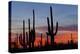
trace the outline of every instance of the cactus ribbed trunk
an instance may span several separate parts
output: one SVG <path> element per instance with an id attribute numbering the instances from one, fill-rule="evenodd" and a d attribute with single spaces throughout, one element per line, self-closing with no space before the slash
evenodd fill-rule
<path id="1" fill-rule="evenodd" d="M 34 36 L 35 34 L 35 13 L 33 9 L 33 26 Z"/>
<path id="2" fill-rule="evenodd" d="M 33 35 L 32 40 L 33 38 L 32 43 L 32 47 L 34 47 L 35 35 L 35 12 L 33 8 L 33 28 L 32 35 L 33 33 L 32 37 Z"/>
<path id="3" fill-rule="evenodd" d="M 51 21 L 51 31 L 53 34 L 53 18 L 52 11 L 52 7 L 50 5 L 50 9 Z"/>
<path id="4" fill-rule="evenodd" d="M 27 46 L 29 44 L 28 41 L 28 33 L 26 31 L 26 38 Z"/>
<path id="5" fill-rule="evenodd" d="M 50 5 L 50 9 L 51 21 L 51 44 L 53 45 L 54 40 L 53 29 L 53 18 L 52 11 L 52 7 Z"/>
<path id="6" fill-rule="evenodd" d="M 24 46 L 23 46 L 25 49 L 25 21 L 23 19 L 23 40 Z"/>
<path id="7" fill-rule="evenodd" d="M 30 19 L 28 19 L 28 23 L 29 35 L 29 48 L 31 48 L 31 40 L 30 29 Z"/>

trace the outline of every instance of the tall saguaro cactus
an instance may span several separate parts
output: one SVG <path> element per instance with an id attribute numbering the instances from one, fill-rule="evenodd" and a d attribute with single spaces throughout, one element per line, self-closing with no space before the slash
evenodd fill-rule
<path id="1" fill-rule="evenodd" d="M 30 29 L 30 19 L 28 19 L 28 23 L 29 35 L 29 48 L 31 48 L 31 40 Z"/>
<path id="2" fill-rule="evenodd" d="M 23 19 L 23 42 L 25 46 L 25 21 Z"/>
<path id="3" fill-rule="evenodd" d="M 34 47 L 35 35 L 35 11 L 33 9 L 33 29 L 30 29 L 30 19 L 28 19 L 29 29 L 29 47 L 32 47 L 30 46 Z"/>
<path id="4" fill-rule="evenodd" d="M 26 48 L 27 44 L 28 43 L 24 40 L 26 40 L 25 35 L 25 21 L 23 19 L 23 36 L 20 34 L 19 40 L 20 44 L 24 47 L 22 48 Z"/>
<path id="5" fill-rule="evenodd" d="M 33 8 L 33 32 L 32 43 L 33 48 L 34 47 L 35 35 L 35 12 Z"/>
<path id="6" fill-rule="evenodd" d="M 35 34 L 35 13 L 33 8 L 33 26 L 34 36 Z"/>
<path id="7" fill-rule="evenodd" d="M 50 5 L 50 10 L 51 22 L 51 28 L 50 26 L 49 17 L 47 17 L 48 30 L 47 35 L 49 35 L 51 38 L 51 45 L 55 44 L 54 43 L 54 37 L 57 33 L 58 29 L 58 22 L 56 22 L 56 29 L 54 33 L 53 21 L 52 8 Z"/>

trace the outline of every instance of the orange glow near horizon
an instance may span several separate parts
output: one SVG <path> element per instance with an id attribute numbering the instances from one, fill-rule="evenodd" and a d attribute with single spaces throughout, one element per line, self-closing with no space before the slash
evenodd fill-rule
<path id="1" fill-rule="evenodd" d="M 54 38 L 54 42 L 58 43 L 56 44 L 61 43 L 66 44 L 72 40 L 74 43 L 78 42 L 78 33 L 76 32 L 71 32 L 70 33 L 68 32 L 66 33 L 57 34 Z M 34 43 L 35 46 L 38 46 L 41 40 L 41 37 L 37 37 Z M 46 41 L 46 37 L 42 38 L 42 45 L 45 46 Z M 50 38 L 48 37 L 49 40 L 48 41 L 49 45 L 50 43 Z M 71 34 L 72 33 L 72 36 L 71 38 Z"/>
<path id="2" fill-rule="evenodd" d="M 66 33 L 61 33 L 57 34 L 54 38 L 54 42 L 58 43 L 56 44 L 61 43 L 66 44 L 72 40 L 75 44 L 76 43 L 78 42 L 78 32 L 64 32 Z M 37 34 L 36 35 L 35 41 L 34 44 L 35 48 L 36 47 L 40 46 L 41 38 L 41 36 Z M 46 34 L 43 34 L 42 37 L 42 46 L 45 46 L 47 39 L 46 41 L 47 37 L 46 39 Z M 15 39 L 17 39 L 11 36 L 12 37 L 11 41 L 12 40 L 11 42 L 16 42 Z M 50 44 L 50 36 L 48 36 L 48 44 Z M 72 33 L 72 38 L 71 36 Z M 15 36 L 14 34 L 13 36 Z M 18 40 L 18 42 L 19 42 L 19 41 Z"/>

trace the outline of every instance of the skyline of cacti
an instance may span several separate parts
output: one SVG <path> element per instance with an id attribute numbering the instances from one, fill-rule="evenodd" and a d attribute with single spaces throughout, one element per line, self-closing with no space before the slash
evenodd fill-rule
<path id="1" fill-rule="evenodd" d="M 34 44 L 36 37 L 35 33 L 36 35 L 35 30 L 35 13 L 34 8 L 32 12 L 33 14 L 33 27 L 31 29 L 31 25 L 30 22 L 31 22 L 29 18 L 28 21 L 28 32 L 24 30 L 26 30 L 25 27 L 26 29 L 25 24 L 26 26 L 25 21 L 24 19 L 23 22 L 23 32 L 24 33 L 20 34 L 19 38 L 17 36 L 17 39 L 20 39 L 18 40 L 20 41 L 17 40 L 18 43 L 19 41 L 20 45 L 23 46 L 23 48 L 27 48 L 28 45 L 30 49 L 31 48 L 34 48 L 35 47 Z M 50 17 L 51 15 L 50 19 L 48 16 L 47 19 L 47 26 L 46 39 L 46 44 L 45 42 L 46 45 L 44 46 L 49 46 L 49 44 L 48 39 L 49 41 L 48 35 L 50 38 L 50 43 L 51 41 L 50 45 L 53 46 L 55 45 L 54 38 L 58 32 L 58 22 L 56 22 L 56 28 L 54 29 L 53 23 L 54 25 L 53 21 L 53 17 L 52 13 L 53 15 L 52 11 L 52 7 L 50 5 Z M 44 33 L 41 33 L 41 37 L 40 46 L 38 47 L 43 47 L 42 44 L 42 34 Z M 71 39 L 71 44 L 73 42 Z M 16 35 L 18 36 L 18 34 Z M 50 20 L 51 20 L 51 21 L 50 22 Z M 54 30 L 55 30 L 55 31 L 54 32 Z M 72 37 L 72 34 L 71 35 Z"/>
<path id="2" fill-rule="evenodd" d="M 56 50 L 61 49 L 70 49 L 77 48 L 78 44 L 77 45 L 78 39 L 77 41 L 78 37 L 77 39 L 78 34 L 77 30 L 78 28 L 77 23 L 77 18 L 76 17 L 78 16 L 73 17 L 72 18 L 76 20 L 74 20 L 68 19 L 63 17 L 65 19 L 61 19 L 63 18 L 57 13 L 58 15 L 56 18 L 55 15 L 56 17 L 55 12 L 54 8 L 55 9 L 54 7 L 57 5 L 51 5 L 51 4 L 49 5 L 47 11 L 46 8 L 43 12 L 43 13 L 41 12 L 43 14 L 37 13 L 41 11 L 41 9 L 38 10 L 38 9 L 32 7 L 32 9 L 28 11 L 25 15 L 25 12 L 24 15 L 22 15 L 24 18 L 22 17 L 21 19 L 20 17 L 21 15 L 20 14 L 23 14 L 23 13 L 24 11 L 20 13 L 18 11 L 19 15 L 20 15 L 19 17 L 18 14 L 16 13 L 18 18 L 20 19 L 16 18 L 17 19 L 13 18 L 16 16 L 13 11 L 14 10 L 16 9 L 12 8 L 12 16 L 13 17 L 9 16 L 10 19 L 9 20 L 9 47 L 10 49 L 29 50 L 29 51 L 34 50 L 38 50 L 36 49 L 41 50 L 46 50 L 44 49 L 49 50 L 55 49 L 53 50 L 58 49 Z M 62 14 L 66 13 L 65 12 L 62 8 L 63 11 L 60 13 Z M 13 35 L 13 33 L 15 38 L 13 39 L 12 40 Z M 73 14 L 69 12 L 69 13 L 67 12 L 67 14 Z M 69 10 L 70 8 L 66 6 Z M 42 7 L 38 7 L 38 8 L 42 8 L 43 9 Z M 14 4 L 14 3 L 15 2 L 11 3 Z M 58 11 L 58 10 L 59 9 L 55 10 Z M 67 8 L 66 11 L 68 11 Z M 45 11 L 46 11 L 45 14 L 44 11 Z M 69 22 L 64 22 L 67 21 L 68 21 Z M 63 7 L 65 8 L 64 5 Z M 20 21 L 15 21 L 18 20 Z M 70 20 L 71 21 L 69 21 L 67 20 Z M 61 8 L 60 6 L 59 8 Z M 28 16 L 26 15 L 30 15 Z M 28 17 L 26 17 L 24 16 L 26 16 Z M 72 11 L 72 8 L 71 9 Z M 17 24 L 14 24 L 15 23 Z"/>

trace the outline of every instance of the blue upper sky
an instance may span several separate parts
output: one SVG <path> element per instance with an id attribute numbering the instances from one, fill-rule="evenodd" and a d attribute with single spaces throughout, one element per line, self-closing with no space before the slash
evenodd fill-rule
<path id="1" fill-rule="evenodd" d="M 70 5 L 58 4 L 49 4 L 43 3 L 45 4 L 41 3 L 34 3 L 22 2 L 18 2 L 14 1 L 16 2 L 12 2 L 12 16 L 11 14 L 12 18 L 12 26 L 13 28 L 22 27 L 22 20 L 24 19 L 26 22 L 26 28 L 28 24 L 28 18 L 30 18 L 31 22 L 31 27 L 32 25 L 32 21 L 33 17 L 32 19 L 33 16 L 32 11 L 34 8 L 35 12 L 35 16 L 36 18 L 35 19 L 36 27 L 41 26 L 47 26 L 47 17 L 50 17 L 50 6 L 52 6 L 53 12 L 53 16 L 54 26 L 57 20 L 59 22 L 59 26 L 75 25 L 76 25 L 78 20 L 78 15 L 77 17 L 78 13 L 78 6 L 74 5 Z"/>

